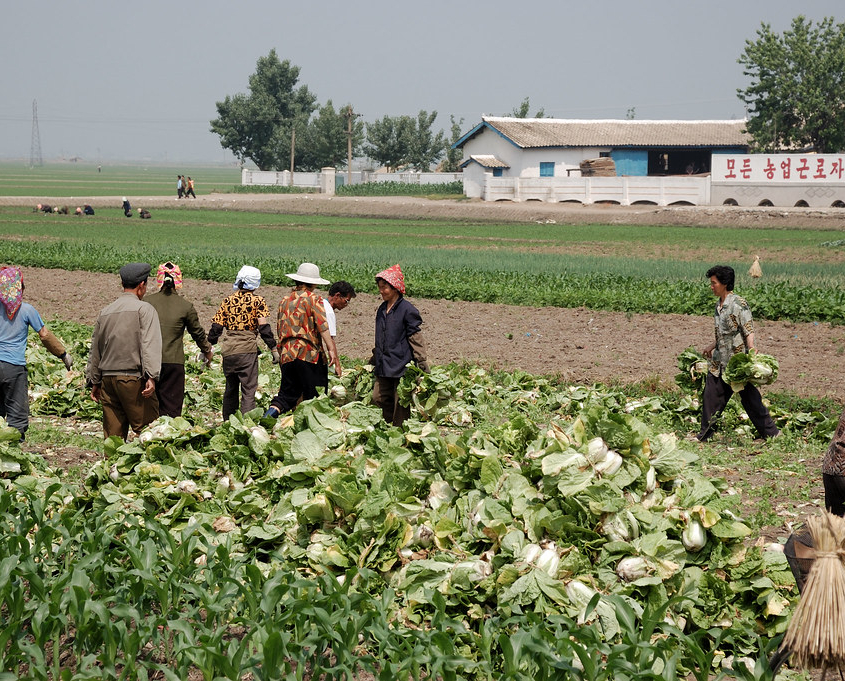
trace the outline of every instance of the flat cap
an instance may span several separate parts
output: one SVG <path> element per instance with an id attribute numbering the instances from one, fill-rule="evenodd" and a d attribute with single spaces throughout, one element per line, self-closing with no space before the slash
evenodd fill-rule
<path id="1" fill-rule="evenodd" d="M 151 265 L 148 263 L 129 263 L 123 266 L 120 270 L 121 281 L 124 288 L 134 288 L 149 278 L 151 271 Z"/>

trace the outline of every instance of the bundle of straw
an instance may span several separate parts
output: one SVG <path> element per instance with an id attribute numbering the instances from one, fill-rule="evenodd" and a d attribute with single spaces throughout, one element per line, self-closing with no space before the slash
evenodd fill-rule
<path id="1" fill-rule="evenodd" d="M 807 524 L 816 550 L 816 558 L 808 577 L 805 588 L 782 643 L 782 648 L 790 651 L 792 664 L 802 668 L 817 667 L 845 667 L 845 562 L 845 519 L 824 511 L 821 516 L 808 518 Z"/>

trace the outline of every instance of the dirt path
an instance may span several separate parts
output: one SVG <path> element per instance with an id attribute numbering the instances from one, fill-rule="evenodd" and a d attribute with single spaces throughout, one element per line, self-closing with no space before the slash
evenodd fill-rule
<path id="1" fill-rule="evenodd" d="M 580 383 L 658 380 L 671 385 L 676 371 L 676 357 L 686 346 L 704 347 L 712 337 L 712 320 L 708 317 L 649 314 L 632 314 L 576 309 L 518 307 L 506 305 L 418 299 L 408 296 L 421 310 L 431 360 L 436 364 L 467 359 L 502 368 L 520 368 L 532 373 L 557 374 Z M 804 395 L 830 396 L 845 403 L 845 384 L 838 378 L 845 374 L 845 328 L 813 323 L 757 322 L 757 345 L 760 350 L 777 356 L 781 367 L 776 389 Z M 29 268 L 25 269 L 26 297 L 47 321 L 55 317 L 92 325 L 100 309 L 120 294 L 119 278 L 115 275 Z M 372 348 L 375 311 L 380 301 L 374 294 L 361 293 L 338 317 L 340 353 L 352 358 L 368 359 Z M 207 327 L 221 300 L 232 291 L 231 284 L 187 279 L 182 293 L 195 304 L 203 326 Z M 273 307 L 290 289 L 265 285 L 259 290 Z"/>

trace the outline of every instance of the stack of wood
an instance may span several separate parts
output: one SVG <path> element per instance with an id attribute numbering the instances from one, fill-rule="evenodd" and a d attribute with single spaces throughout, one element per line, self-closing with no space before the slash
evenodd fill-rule
<path id="1" fill-rule="evenodd" d="M 582 177 L 616 177 L 616 171 L 615 164 L 612 158 L 608 157 L 600 157 L 600 158 L 581 160 L 580 167 Z"/>

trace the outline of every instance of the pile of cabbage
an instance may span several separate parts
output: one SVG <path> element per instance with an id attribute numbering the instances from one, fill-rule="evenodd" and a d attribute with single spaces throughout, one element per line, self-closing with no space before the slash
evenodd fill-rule
<path id="1" fill-rule="evenodd" d="M 795 586 L 782 552 L 750 540 L 750 530 L 738 516 L 739 495 L 720 480 L 703 476 L 695 453 L 670 433 L 655 432 L 626 405 L 593 388 L 559 386 L 518 372 L 494 380 L 481 368 L 436 367 L 428 374 L 411 374 L 404 389 L 409 401 L 427 406 L 426 419 L 412 418 L 402 430 L 383 423 L 378 409 L 356 398 L 369 373 L 363 368 L 347 371 L 340 391 L 301 404 L 293 414 L 275 421 L 262 418 L 260 409 L 213 428 L 163 416 L 133 443 L 108 440 L 105 460 L 92 468 L 76 505 L 109 508 L 116 523 L 126 514 L 155 517 L 176 533 L 193 526 L 214 544 L 224 542 L 268 573 L 284 563 L 308 575 L 330 572 L 342 580 L 350 566 L 371 567 L 396 593 L 395 612 L 400 621 L 424 624 L 440 600 L 470 623 L 494 614 L 511 615 L 527 610 L 564 614 L 599 623 L 608 639 L 616 635 L 619 624 L 604 599 L 587 615 L 587 605 L 594 594 L 621 594 L 640 613 L 644 604 L 672 601 L 668 618 L 690 631 L 746 622 L 748 628 L 771 635 L 784 631 Z"/>
<path id="2" fill-rule="evenodd" d="M 735 392 L 743 389 L 746 384 L 758 386 L 771 384 L 777 379 L 779 368 L 778 362 L 773 356 L 760 353 L 752 349 L 745 353 L 737 353 L 731 357 L 723 374 L 723 378 Z"/>

